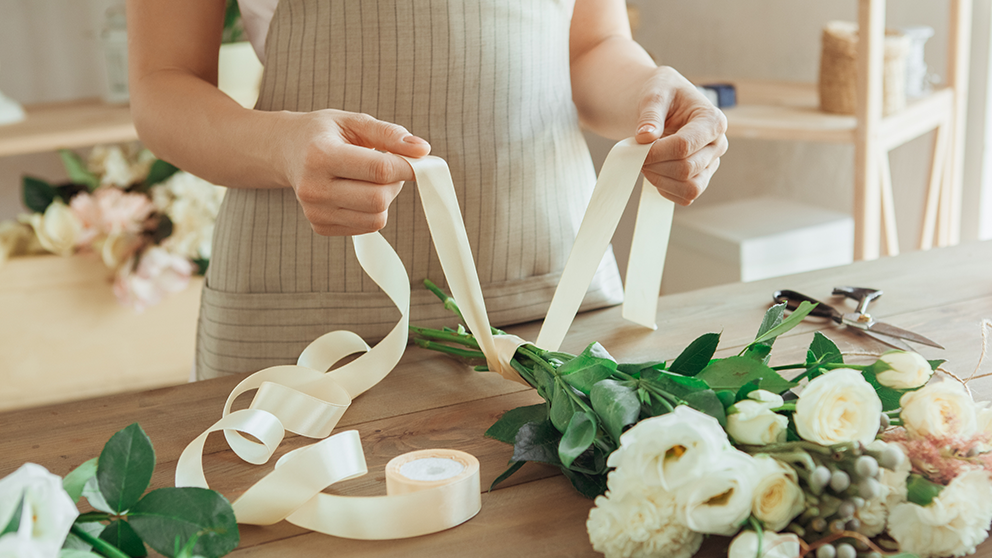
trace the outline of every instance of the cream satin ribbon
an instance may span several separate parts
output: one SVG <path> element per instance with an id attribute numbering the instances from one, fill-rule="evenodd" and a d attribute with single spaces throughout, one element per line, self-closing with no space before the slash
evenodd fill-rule
<path id="1" fill-rule="evenodd" d="M 202 454 L 208 434 L 222 431 L 234 452 L 249 463 L 264 464 L 273 456 L 287 430 L 303 436 L 326 439 L 282 455 L 273 470 L 232 503 L 239 523 L 266 525 L 284 520 L 315 531 L 346 538 L 385 539 L 411 537 L 447 529 L 470 519 L 482 507 L 478 460 L 468 454 L 452 450 L 427 450 L 401 455 L 386 465 L 387 495 L 376 497 L 344 497 L 322 493 L 329 485 L 367 473 L 358 432 L 347 431 L 328 437 L 353 399 L 382 380 L 398 362 L 406 347 L 411 285 L 401 260 L 380 234 L 374 233 L 352 237 L 359 263 L 401 311 L 401 319 L 384 339 L 371 349 L 356 333 L 336 330 L 317 339 L 304 350 L 295 365 L 274 366 L 260 371 L 243 380 L 229 395 L 220 420 L 186 446 L 177 464 L 176 486 L 208 487 L 203 471 Z M 491 370 L 515 381 L 524 382 L 509 365 L 517 347 L 527 342 L 517 336 L 493 335 L 448 167 L 443 160 L 432 156 L 408 160 L 414 170 L 431 233 L 449 286 L 469 327 L 479 342 Z M 586 213 L 537 345 L 555 350 L 563 339 L 610 240 L 650 146 L 628 139 L 617 144 L 607 158 Z M 670 221 L 672 204 L 644 183 L 630 262 L 651 260 L 648 267 L 628 266 L 628 294 L 623 316 L 652 328 Z M 231 412 L 233 401 L 250 390 L 257 390 L 249 408 Z M 328 373 L 341 358 L 358 353 L 358 358 Z M 426 472 L 435 477 L 425 479 L 415 475 Z"/>

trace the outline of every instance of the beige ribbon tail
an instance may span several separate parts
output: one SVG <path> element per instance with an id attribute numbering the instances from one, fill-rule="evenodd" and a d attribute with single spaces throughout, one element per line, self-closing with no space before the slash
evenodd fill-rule
<path id="1" fill-rule="evenodd" d="M 651 329 L 656 329 L 657 305 L 674 213 L 674 203 L 662 196 L 654 186 L 644 179 L 642 183 L 641 193 L 625 278 L 625 296 L 621 314 L 625 319 Z"/>

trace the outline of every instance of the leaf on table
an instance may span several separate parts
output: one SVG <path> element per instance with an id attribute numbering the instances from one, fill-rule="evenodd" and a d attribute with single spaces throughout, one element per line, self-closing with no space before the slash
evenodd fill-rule
<path id="1" fill-rule="evenodd" d="M 142 558 L 148 555 L 147 551 L 142 540 L 128 523 L 122 520 L 116 520 L 108 524 L 104 530 L 100 533 L 99 537 L 115 546 L 132 558 Z"/>
<path id="2" fill-rule="evenodd" d="M 123 513 L 136 503 L 149 485 L 155 464 L 155 454 L 151 441 L 138 424 L 133 423 L 112 436 L 105 446 L 98 461 L 96 478 L 100 491 L 115 513 Z"/>
<path id="3" fill-rule="evenodd" d="M 559 444 L 558 455 L 563 466 L 569 467 L 576 458 L 590 447 L 595 439 L 597 428 L 595 414 L 583 411 L 577 411 L 572 416 Z"/>
<path id="4" fill-rule="evenodd" d="M 22 177 L 22 200 L 25 206 L 32 211 L 38 213 L 43 213 L 54 200 L 57 196 L 57 191 L 52 185 L 43 180 L 28 176 Z"/>
<path id="5" fill-rule="evenodd" d="M 80 465 L 66 476 L 63 480 L 63 487 L 75 503 L 78 503 L 87 482 L 96 475 L 98 458 L 93 458 Z"/>
<path id="6" fill-rule="evenodd" d="M 517 462 L 511 461 L 508 468 L 493 481 L 489 489 L 490 492 L 498 485 L 507 479 L 519 470 L 526 463 L 523 461 Z"/>
<path id="7" fill-rule="evenodd" d="M 530 422 L 540 422 L 548 419 L 548 409 L 546 404 L 542 403 L 534 405 L 516 408 L 506 412 L 503 416 L 486 431 L 485 436 L 511 445 L 515 443 L 517 433 L 522 426 Z"/>
<path id="8" fill-rule="evenodd" d="M 696 377 L 707 383 L 714 391 L 727 390 L 737 391 L 746 384 L 753 381 L 758 381 L 758 388 L 779 394 L 797 385 L 785 379 L 775 371 L 760 362 L 744 357 L 736 356 L 722 359 L 713 362 Z"/>
<path id="9" fill-rule="evenodd" d="M 665 367 L 665 361 L 647 361 L 649 362 L 635 363 L 619 363 L 617 366 L 617 370 L 631 376 L 638 377 L 643 371 L 650 370 L 663 370 Z"/>
<path id="10" fill-rule="evenodd" d="M 240 539 L 234 513 L 230 503 L 220 494 L 212 490 L 194 487 L 169 487 L 151 491 L 135 504 L 129 512 L 129 522 L 139 536 L 154 550 L 166 556 L 174 556 L 177 535 L 182 545 L 194 535 L 200 534 L 194 549 L 194 553 L 208 558 L 223 556 L 236 548 Z"/>
<path id="11" fill-rule="evenodd" d="M 720 333 L 708 333 L 699 337 L 689 344 L 673 362 L 669 369 L 672 373 L 688 376 L 694 376 L 704 369 L 708 364 L 719 344 L 720 337 Z"/>
<path id="12" fill-rule="evenodd" d="M 531 461 L 560 466 L 561 462 L 558 456 L 558 446 L 562 435 L 551 423 L 549 419 L 544 421 L 528 423 L 520 427 L 517 433 L 514 444 L 514 451 L 511 461 Z"/>
<path id="13" fill-rule="evenodd" d="M 593 387 L 590 396 L 591 405 L 602 421 L 605 429 L 617 444 L 625 427 L 636 422 L 639 416 L 641 404 L 634 388 L 622 384 L 614 380 L 603 380 Z"/>

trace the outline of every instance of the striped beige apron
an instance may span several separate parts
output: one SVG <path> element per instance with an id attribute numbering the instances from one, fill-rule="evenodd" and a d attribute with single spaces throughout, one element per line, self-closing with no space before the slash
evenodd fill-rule
<path id="1" fill-rule="evenodd" d="M 568 42 L 572 2 L 565 0 L 280 0 L 265 45 L 266 63 L 257 110 L 307 111 L 331 108 L 364 113 L 401 125 L 430 142 L 433 153 L 449 163 L 492 324 L 499 326 L 544 318 L 596 179 L 571 97 Z M 254 371 L 273 365 L 294 363 L 307 344 L 330 330 L 351 329 L 373 344 L 393 327 L 400 315 L 391 302 L 362 271 L 349 238 L 314 235 L 291 189 L 229 189 L 217 220 L 212 257 L 202 297 L 197 344 L 198 378 Z M 388 224 L 381 232 L 402 258 L 412 282 L 411 324 L 433 326 L 454 325 L 453 316 L 421 285 L 424 278 L 446 285 L 414 184 L 407 183 L 389 210 Z M 607 252 L 581 308 L 585 310 L 619 303 L 623 292 L 612 253 Z"/>

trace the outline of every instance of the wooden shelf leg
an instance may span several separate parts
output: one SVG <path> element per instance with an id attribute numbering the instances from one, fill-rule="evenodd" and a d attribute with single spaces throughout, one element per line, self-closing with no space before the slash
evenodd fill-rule
<path id="1" fill-rule="evenodd" d="M 950 142 L 949 171 L 948 179 L 946 237 L 941 245 L 953 245 L 960 242 L 963 180 L 966 117 L 968 96 L 971 32 L 973 0 L 951 0 L 950 5 L 951 9 L 949 25 L 949 63 L 947 73 L 947 85 L 955 91 L 955 101 L 953 106 L 952 135 Z"/>
<path id="2" fill-rule="evenodd" d="M 856 260 L 868 260 L 879 258 L 881 239 L 881 191 L 877 152 L 879 148 L 878 130 L 882 115 L 882 88 L 885 0 L 859 0 L 859 40 L 857 66 L 858 79 L 856 113 L 858 124 L 855 137 L 855 166 L 854 201 L 855 239 L 854 256 Z"/>
<path id="3" fill-rule="evenodd" d="M 937 127 L 934 143 L 930 179 L 928 189 L 919 245 L 920 250 L 928 250 L 933 248 L 935 242 L 938 211 L 943 186 L 946 182 L 946 173 L 948 154 L 948 126 L 945 122 Z"/>
<path id="4" fill-rule="evenodd" d="M 889 155 L 884 149 L 879 149 L 878 154 L 878 164 L 881 192 L 881 215 L 887 256 L 894 256 L 899 254 L 899 247 L 893 193 Z"/>

